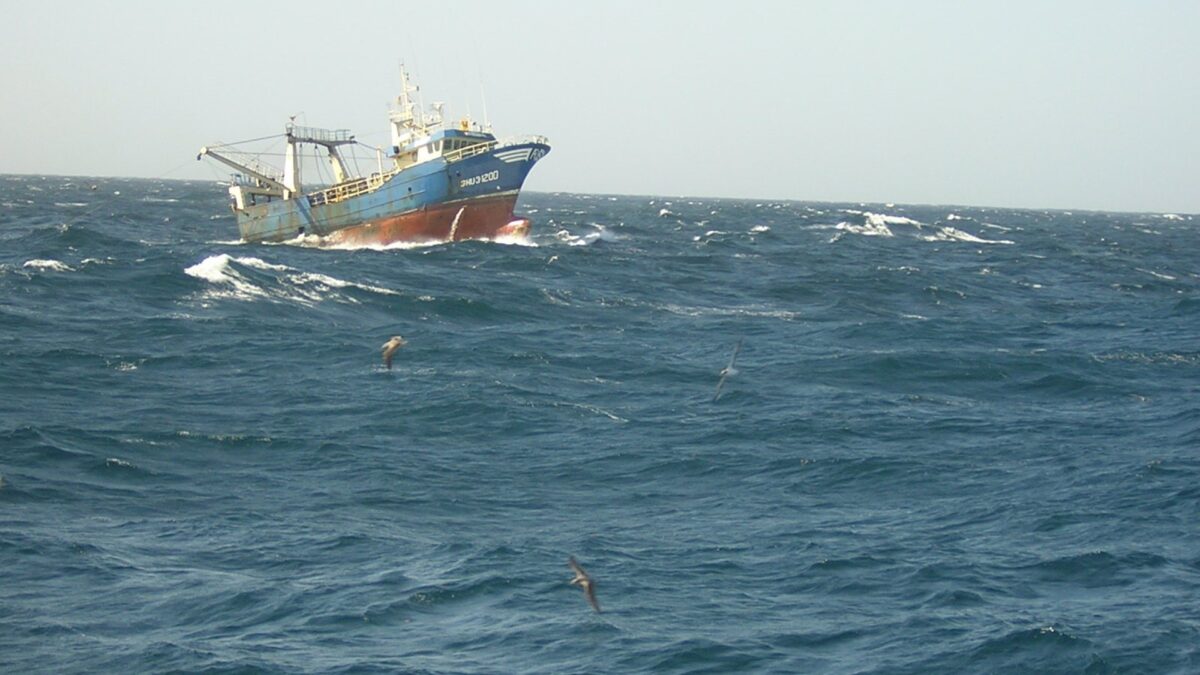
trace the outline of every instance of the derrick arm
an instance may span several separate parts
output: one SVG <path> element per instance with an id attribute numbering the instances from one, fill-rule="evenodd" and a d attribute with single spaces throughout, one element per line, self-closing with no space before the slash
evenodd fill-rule
<path id="1" fill-rule="evenodd" d="M 290 189 L 285 185 L 274 178 L 260 171 L 243 164 L 223 155 L 216 151 L 207 147 L 202 147 L 197 156 L 197 160 L 202 159 L 206 155 L 236 170 L 254 178 L 267 185 L 280 191 L 281 194 Z"/>

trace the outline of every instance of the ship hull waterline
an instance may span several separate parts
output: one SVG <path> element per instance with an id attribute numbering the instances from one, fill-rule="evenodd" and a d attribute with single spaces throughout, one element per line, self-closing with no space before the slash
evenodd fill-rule
<path id="1" fill-rule="evenodd" d="M 386 246 L 398 243 L 416 243 L 473 240 L 492 240 L 508 237 L 520 238 L 529 235 L 530 220 L 514 216 L 517 194 L 491 197 L 479 197 L 464 201 L 432 205 L 410 212 L 376 219 L 370 222 L 343 228 L 322 237 L 322 244 L 337 246 Z"/>

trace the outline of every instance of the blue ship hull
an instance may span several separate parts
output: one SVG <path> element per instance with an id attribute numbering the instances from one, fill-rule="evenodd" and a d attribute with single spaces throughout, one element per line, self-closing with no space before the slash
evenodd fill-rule
<path id="1" fill-rule="evenodd" d="M 247 242 L 282 241 L 309 234 L 319 235 L 334 244 L 383 245 L 401 241 L 427 241 L 489 238 L 527 232 L 528 221 L 514 221 L 513 210 L 522 185 L 533 165 L 551 150 L 546 143 L 532 142 L 492 147 L 485 152 L 456 159 L 436 158 L 388 175 L 353 180 L 321 191 L 287 198 L 269 198 L 236 211 L 241 238 Z"/>

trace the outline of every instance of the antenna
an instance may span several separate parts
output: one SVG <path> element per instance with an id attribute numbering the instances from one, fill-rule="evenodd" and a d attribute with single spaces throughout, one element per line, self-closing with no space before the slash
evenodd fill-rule
<path id="1" fill-rule="evenodd" d="M 486 102 L 486 97 L 482 80 L 481 63 L 478 47 L 479 39 L 472 39 L 471 42 L 475 59 L 476 74 L 480 92 L 483 110 L 484 131 L 491 132 L 491 125 Z"/>
<path id="2" fill-rule="evenodd" d="M 480 92 L 483 108 L 483 114 L 485 130 L 491 132 L 491 127 L 490 118 L 488 114 L 485 91 L 482 82 L 480 82 Z"/>

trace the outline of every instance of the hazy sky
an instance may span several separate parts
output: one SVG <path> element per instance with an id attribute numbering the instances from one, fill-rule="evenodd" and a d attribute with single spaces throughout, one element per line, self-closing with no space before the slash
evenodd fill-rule
<path id="1" fill-rule="evenodd" d="M 482 113 L 481 89 L 498 134 L 546 134 L 554 149 L 525 183 L 529 190 L 611 193 L 1187 212 L 1200 213 L 1200 4 L 1197 0 L 815 1 L 564 1 L 344 2 L 4 0 L 0 28 L 0 172 L 222 179 L 228 171 L 193 158 L 201 145 L 278 133 L 292 113 L 314 126 L 350 128 L 365 142 L 387 144 L 386 104 L 397 92 L 400 60 L 417 75 L 426 101 L 445 100 L 451 113 Z"/>

